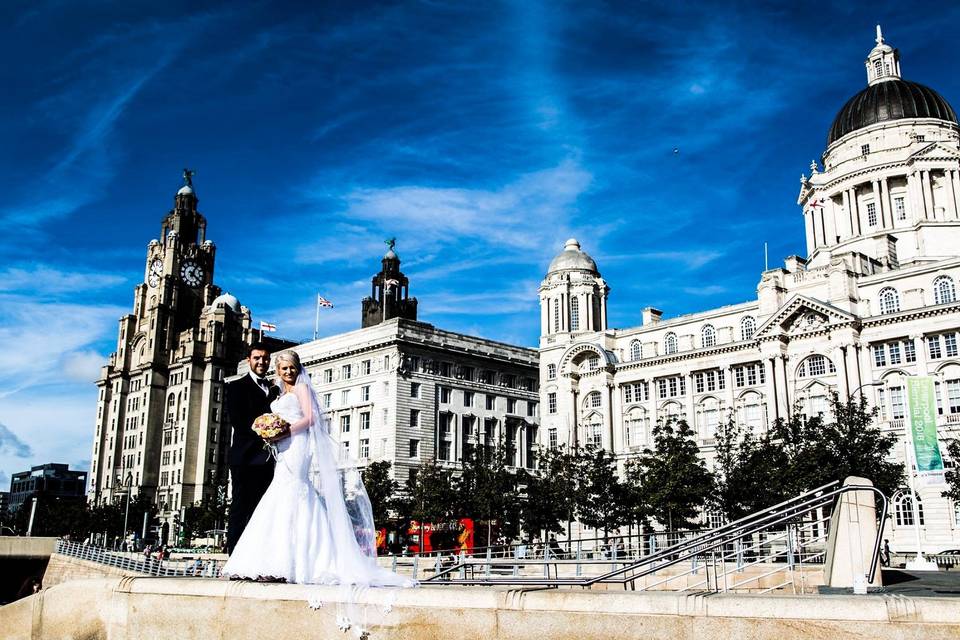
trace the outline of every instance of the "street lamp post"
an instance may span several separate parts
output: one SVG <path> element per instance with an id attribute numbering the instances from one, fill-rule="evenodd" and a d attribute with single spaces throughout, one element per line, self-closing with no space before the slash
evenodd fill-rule
<path id="1" fill-rule="evenodd" d="M 126 489 L 126 498 L 125 515 L 123 531 L 123 540 L 125 545 L 127 536 L 130 500 L 130 494 L 132 490 L 132 483 L 133 479 L 132 472 L 128 472 L 125 483 L 121 483 Z M 120 477 L 118 476 L 118 482 L 120 481 Z"/>

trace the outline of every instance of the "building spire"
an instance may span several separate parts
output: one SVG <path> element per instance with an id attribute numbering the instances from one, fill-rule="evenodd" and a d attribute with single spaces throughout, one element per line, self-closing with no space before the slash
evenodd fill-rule
<path id="1" fill-rule="evenodd" d="M 876 43 L 865 62 L 868 79 L 868 85 L 873 85 L 882 82 L 900 79 L 899 52 L 885 42 L 879 23 L 876 27 Z"/>

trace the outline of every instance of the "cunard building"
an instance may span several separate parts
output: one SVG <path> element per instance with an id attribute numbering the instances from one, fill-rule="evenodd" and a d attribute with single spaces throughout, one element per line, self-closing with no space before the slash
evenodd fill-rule
<path id="1" fill-rule="evenodd" d="M 185 171 L 185 184 L 175 195 L 174 207 L 162 220 L 159 239 L 150 240 L 146 251 L 143 281 L 134 288 L 132 313 L 120 318 L 116 350 L 103 368 L 97 384 L 99 390 L 96 426 L 87 499 L 97 503 L 143 494 L 159 505 L 161 518 L 169 524 L 177 511 L 213 493 L 226 479 L 225 455 L 230 442 L 230 431 L 223 414 L 223 379 L 236 372 L 237 363 L 245 356 L 245 347 L 260 334 L 251 328 L 251 311 L 214 284 L 215 244 L 206 237 L 207 221 L 197 208 L 198 199 L 192 185 L 191 173 Z"/>
<path id="2" fill-rule="evenodd" d="M 651 425 L 668 416 L 683 417 L 695 428 L 704 457 L 711 459 L 716 427 L 729 416 L 758 432 L 797 409 L 811 415 L 827 411 L 827 397 L 834 391 L 844 398 L 863 392 L 879 409 L 879 427 L 904 437 L 906 376 L 932 376 L 936 382 L 938 431 L 944 440 L 960 436 L 960 307 L 956 293 L 960 264 L 960 132 L 954 108 L 933 89 L 902 79 L 899 52 L 884 42 L 878 27 L 877 40 L 866 61 L 867 86 L 843 105 L 829 130 L 822 159 L 801 180 L 799 198 L 807 244 L 806 257 L 788 257 L 784 266 L 761 273 L 755 300 L 668 319 L 658 309 L 644 309 L 642 327 L 610 329 L 606 312 L 609 289 L 595 261 L 572 239 L 553 260 L 540 287 L 541 318 L 540 363 L 542 418 L 540 444 L 573 443 L 600 445 L 626 458 L 651 444 Z M 960 508 L 941 496 L 943 484 L 919 487 L 921 530 L 925 552 L 960 547 Z M 912 499 L 906 490 L 894 496 L 889 532 L 894 551 L 916 549 Z M 892 454 L 903 461 L 903 441 Z"/>

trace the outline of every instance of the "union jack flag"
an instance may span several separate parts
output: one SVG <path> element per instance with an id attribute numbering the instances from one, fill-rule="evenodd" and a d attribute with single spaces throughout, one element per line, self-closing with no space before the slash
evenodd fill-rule
<path id="1" fill-rule="evenodd" d="M 329 308 L 333 308 L 334 304 L 330 301 L 326 299 L 322 296 L 318 294 L 317 299 L 317 303 L 319 307 Z"/>

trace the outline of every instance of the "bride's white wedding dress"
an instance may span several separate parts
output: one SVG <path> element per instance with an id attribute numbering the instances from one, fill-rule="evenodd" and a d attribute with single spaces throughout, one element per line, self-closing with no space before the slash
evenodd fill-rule
<path id="1" fill-rule="evenodd" d="M 276 443 L 278 451 L 273 480 L 257 507 L 223 570 L 223 575 L 255 579 L 259 577 L 282 578 L 291 583 L 372 586 L 412 586 L 416 583 L 376 565 L 375 534 L 369 503 L 355 463 L 342 453 L 340 446 L 329 434 L 329 422 L 319 407 L 305 372 L 302 368 L 295 391 L 286 393 L 271 404 L 271 410 L 293 426 L 292 435 Z"/>

